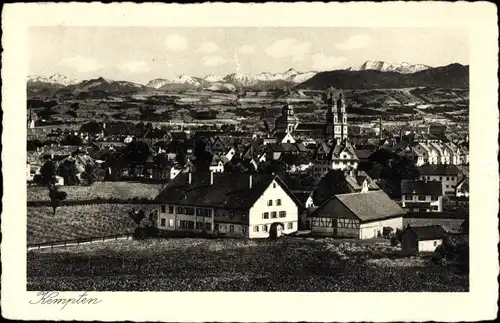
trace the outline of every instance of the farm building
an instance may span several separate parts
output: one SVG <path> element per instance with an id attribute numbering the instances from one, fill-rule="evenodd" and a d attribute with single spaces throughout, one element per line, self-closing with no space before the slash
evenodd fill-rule
<path id="1" fill-rule="evenodd" d="M 274 175 L 233 173 L 195 172 L 180 174 L 165 187 L 155 200 L 159 207 L 158 228 L 163 231 L 205 232 L 212 235 L 248 238 L 267 238 L 274 235 L 288 234 L 297 231 L 298 225 L 298 212 L 299 202 L 279 177 Z"/>
<path id="2" fill-rule="evenodd" d="M 312 233 L 316 235 L 346 237 L 353 237 L 363 239 L 367 239 L 376 237 L 382 234 L 384 227 L 390 227 L 395 230 L 403 228 L 403 216 L 406 212 L 387 196 L 387 194 L 381 190 L 358 193 L 342 194 L 335 195 L 309 214 L 306 226 L 310 226 Z"/>
<path id="3" fill-rule="evenodd" d="M 441 226 L 437 225 L 431 226 L 425 226 L 419 227 L 407 226 L 402 233 L 401 242 L 401 246 L 403 251 L 414 253 L 423 252 L 434 252 L 438 246 L 442 244 L 446 234 L 445 230 Z"/>

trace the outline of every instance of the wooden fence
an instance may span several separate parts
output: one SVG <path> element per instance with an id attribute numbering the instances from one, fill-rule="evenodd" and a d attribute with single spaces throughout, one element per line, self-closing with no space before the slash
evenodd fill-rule
<path id="1" fill-rule="evenodd" d="M 27 251 L 38 250 L 52 249 L 59 248 L 65 248 L 71 246 L 77 246 L 87 244 L 103 242 L 111 241 L 124 240 L 128 240 L 132 239 L 133 235 L 132 233 L 113 235 L 106 236 L 85 238 L 76 239 L 72 239 L 35 244 L 27 244 Z"/>

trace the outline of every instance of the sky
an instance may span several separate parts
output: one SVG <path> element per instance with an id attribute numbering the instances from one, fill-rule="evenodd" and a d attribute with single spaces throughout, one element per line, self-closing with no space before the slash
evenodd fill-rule
<path id="1" fill-rule="evenodd" d="M 29 41 L 29 75 L 49 76 L 57 73 L 79 80 L 95 78 L 100 76 L 116 80 L 125 80 L 144 84 L 155 78 L 173 78 L 183 74 L 201 77 L 211 74 L 221 76 L 236 72 L 253 75 L 263 72 L 278 73 L 293 68 L 299 72 L 335 70 L 363 64 L 367 60 L 394 63 L 426 64 L 434 67 L 457 63 L 468 65 L 469 53 L 469 36 L 465 29 L 453 28 L 302 28 L 276 27 L 220 28 L 120 27 L 30 27 L 28 31 Z"/>

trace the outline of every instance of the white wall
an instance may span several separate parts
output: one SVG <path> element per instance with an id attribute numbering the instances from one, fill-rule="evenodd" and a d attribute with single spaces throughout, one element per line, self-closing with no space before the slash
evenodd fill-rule
<path id="1" fill-rule="evenodd" d="M 435 239 L 437 240 L 419 241 L 418 244 L 418 251 L 421 252 L 434 252 L 438 246 L 442 243 L 442 239 Z"/>
<path id="2" fill-rule="evenodd" d="M 379 231 L 382 236 L 383 231 L 383 227 L 390 227 L 394 229 L 394 230 L 403 228 L 403 217 L 396 217 L 398 218 L 387 219 L 385 220 L 375 221 L 367 223 L 362 223 L 360 226 L 360 234 L 359 239 L 365 239 L 376 238 Z"/>
<path id="3" fill-rule="evenodd" d="M 287 234 L 297 231 L 298 227 L 298 207 L 292 199 L 275 180 L 274 180 L 249 210 L 249 238 L 265 238 L 269 237 L 269 229 L 272 223 L 277 222 L 284 223 L 283 233 Z M 286 216 L 282 218 L 279 217 L 279 211 L 286 211 Z M 264 211 L 269 213 L 269 218 L 264 220 L 263 216 Z M 275 211 L 277 215 L 276 219 L 271 217 L 271 212 Z M 276 202 L 277 198 L 281 200 L 281 205 L 277 207 Z M 268 200 L 273 200 L 273 206 L 268 206 Z M 262 230 L 264 225 L 267 225 L 268 230 L 266 232 Z M 254 227 L 256 226 L 260 227 L 258 232 L 254 232 Z M 292 223 L 293 229 L 288 228 L 288 223 Z"/>

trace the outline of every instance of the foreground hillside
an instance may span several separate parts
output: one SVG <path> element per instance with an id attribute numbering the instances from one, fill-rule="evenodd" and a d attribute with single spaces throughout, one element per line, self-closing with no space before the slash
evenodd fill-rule
<path id="1" fill-rule="evenodd" d="M 420 291 L 435 292 L 468 291 L 468 278 L 454 273 L 430 263 L 428 259 L 421 257 L 402 257 L 391 246 L 357 241 L 345 242 L 325 239 L 309 240 L 294 238 L 284 238 L 278 241 L 265 240 L 179 239 L 114 242 L 97 244 L 51 252 L 29 252 L 27 258 L 27 291 L 42 290 L 131 291 L 264 291 L 325 292 L 329 291 L 352 292 L 413 292 Z"/>

